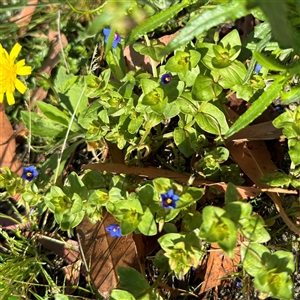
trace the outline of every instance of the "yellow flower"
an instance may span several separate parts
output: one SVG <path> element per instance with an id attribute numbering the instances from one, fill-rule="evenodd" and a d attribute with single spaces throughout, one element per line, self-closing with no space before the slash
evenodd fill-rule
<path id="1" fill-rule="evenodd" d="M 4 49 L 0 42 L 0 103 L 2 103 L 4 98 L 4 94 L 6 93 L 6 98 L 9 105 L 11 105 L 15 103 L 14 95 L 13 94 L 16 88 L 21 94 L 24 94 L 27 88 L 17 77 L 17 75 L 24 76 L 31 74 L 32 70 L 31 66 L 25 66 L 25 59 L 21 60 L 15 64 L 15 59 L 16 59 L 21 49 L 22 48 L 20 44 L 16 43 L 10 53 L 10 54 Z"/>

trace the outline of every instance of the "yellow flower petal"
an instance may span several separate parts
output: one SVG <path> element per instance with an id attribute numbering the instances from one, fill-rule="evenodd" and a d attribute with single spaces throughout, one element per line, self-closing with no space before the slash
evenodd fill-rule
<path id="1" fill-rule="evenodd" d="M 10 60 L 11 64 L 13 64 L 18 55 L 19 54 L 22 47 L 19 43 L 16 43 L 10 53 Z"/>
<path id="2" fill-rule="evenodd" d="M 10 93 L 6 92 L 6 98 L 9 105 L 13 105 L 15 103 L 15 99 L 14 98 L 13 93 Z"/>
<path id="3" fill-rule="evenodd" d="M 23 59 L 19 61 L 15 64 L 16 68 L 17 69 L 18 69 L 24 66 L 25 64 L 25 59 Z"/>
<path id="4" fill-rule="evenodd" d="M 22 94 L 24 94 L 27 88 L 19 79 L 16 79 L 15 82 L 15 86 L 18 91 Z"/>
<path id="5" fill-rule="evenodd" d="M 15 104 L 15 99 L 13 94 L 16 88 L 20 93 L 24 94 L 27 88 L 25 84 L 17 78 L 17 75 L 25 76 L 31 74 L 32 70 L 31 66 L 25 66 L 25 60 L 23 59 L 15 63 L 15 61 L 20 52 L 22 47 L 20 44 L 16 43 L 10 52 L 10 55 L 2 46 L 0 43 L 0 99 L 2 102 L 4 98 L 4 94 L 6 94 L 6 98 L 9 105 Z"/>
<path id="6" fill-rule="evenodd" d="M 11 83 L 8 83 L 6 91 L 6 93 L 13 93 L 15 90 L 15 82 Z"/>
<path id="7" fill-rule="evenodd" d="M 23 76 L 30 75 L 32 71 L 32 67 L 28 66 L 24 66 L 16 70 L 16 74 L 19 75 Z"/>

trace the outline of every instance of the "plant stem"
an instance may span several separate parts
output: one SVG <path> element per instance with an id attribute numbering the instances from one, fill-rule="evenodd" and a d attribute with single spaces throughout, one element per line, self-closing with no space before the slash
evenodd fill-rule
<path id="1" fill-rule="evenodd" d="M 158 77 L 157 72 L 156 66 L 156 62 L 150 57 L 151 65 L 152 69 L 153 77 Z M 151 47 L 150 41 L 147 35 L 145 33 L 144 37 L 146 44 L 149 47 Z"/>

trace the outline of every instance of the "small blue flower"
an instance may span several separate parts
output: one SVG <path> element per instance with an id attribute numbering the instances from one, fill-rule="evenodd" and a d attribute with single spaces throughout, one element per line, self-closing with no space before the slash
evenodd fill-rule
<path id="1" fill-rule="evenodd" d="M 115 33 L 113 42 L 112 47 L 115 48 L 116 48 L 118 44 L 121 40 L 121 38 L 118 33 Z M 105 36 L 104 42 L 107 43 L 108 41 L 109 36 L 111 31 L 112 30 L 108 28 L 104 28 L 103 31 L 103 33 Z"/>
<path id="2" fill-rule="evenodd" d="M 33 180 L 34 178 L 38 176 L 38 173 L 34 166 L 30 166 L 28 167 L 24 167 L 23 172 L 21 177 L 24 179 L 28 180 L 29 181 Z"/>
<path id="3" fill-rule="evenodd" d="M 258 63 L 257 63 L 255 67 L 255 73 L 258 74 L 262 67 L 262 65 Z"/>
<path id="4" fill-rule="evenodd" d="M 164 84 L 169 84 L 171 80 L 171 75 L 169 74 L 163 74 L 161 78 L 161 83 Z"/>
<path id="5" fill-rule="evenodd" d="M 173 189 L 170 189 L 167 193 L 163 194 L 161 194 L 162 202 L 162 207 L 164 208 L 168 208 L 175 209 L 176 207 L 176 203 L 180 198 L 178 195 L 174 194 L 174 193 Z"/>
<path id="6" fill-rule="evenodd" d="M 241 289 L 243 286 L 243 282 L 238 279 L 236 279 L 236 287 L 237 289 Z"/>
<path id="7" fill-rule="evenodd" d="M 121 231 L 120 230 L 120 226 L 117 224 L 112 224 L 110 225 L 104 229 L 107 229 L 105 230 L 109 232 L 112 237 L 120 237 L 118 238 L 122 237 Z"/>

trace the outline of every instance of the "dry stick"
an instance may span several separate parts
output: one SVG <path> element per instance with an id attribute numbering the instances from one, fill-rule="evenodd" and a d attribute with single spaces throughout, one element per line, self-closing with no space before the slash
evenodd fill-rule
<path id="1" fill-rule="evenodd" d="M 87 264 L 81 242 L 80 236 L 78 233 L 76 234 L 79 247 L 79 249 L 82 259 L 83 262 L 86 270 L 89 281 L 91 284 L 97 298 L 98 299 L 103 299 L 94 283 L 94 282 L 91 276 L 90 270 Z"/>
<path id="2" fill-rule="evenodd" d="M 61 50 L 62 57 L 66 68 L 67 74 L 70 74 L 69 68 L 65 57 L 64 50 L 64 49 L 61 38 L 60 23 L 60 10 L 58 10 L 57 23 L 58 39 Z"/>
<path id="3" fill-rule="evenodd" d="M 84 169 L 91 169 L 99 171 L 99 172 L 106 171 L 110 173 L 123 174 L 131 174 L 152 179 L 160 177 L 165 177 L 170 179 L 175 180 L 181 183 L 187 183 L 190 177 L 190 175 L 183 174 L 164 169 L 160 169 L 152 167 L 130 167 L 123 164 L 116 163 L 106 164 L 100 163 L 102 164 L 88 164 L 81 167 Z M 244 186 L 235 186 L 242 195 L 247 195 L 247 197 L 257 196 L 260 192 L 278 193 L 293 194 L 297 194 L 297 191 L 290 190 L 279 188 L 256 188 Z M 225 192 L 227 188 L 227 183 L 223 182 L 216 183 L 211 181 L 199 179 L 195 179 L 191 185 L 199 187 L 202 186 L 207 186 L 215 188 L 223 192 Z"/>
<path id="4" fill-rule="evenodd" d="M 299 236 L 300 236 L 300 228 L 289 218 L 284 209 L 281 203 L 281 200 L 278 194 L 271 193 L 267 192 L 268 195 L 272 200 L 275 206 L 281 217 L 289 228 L 295 233 Z"/>

